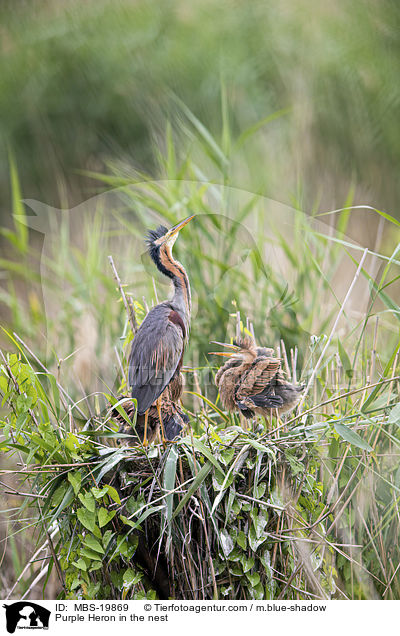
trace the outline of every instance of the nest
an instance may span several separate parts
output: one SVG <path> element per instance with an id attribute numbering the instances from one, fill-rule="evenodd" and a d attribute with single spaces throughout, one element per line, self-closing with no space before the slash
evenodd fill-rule
<path id="1" fill-rule="evenodd" d="M 327 578 L 322 570 L 316 574 L 303 566 L 310 559 L 302 554 L 301 537 L 313 536 L 312 517 L 298 507 L 299 498 L 305 494 L 306 476 L 311 464 L 302 439 L 295 443 L 283 440 L 260 440 L 252 433 L 233 427 L 224 431 L 222 436 L 195 438 L 188 436 L 167 447 L 153 447 L 146 453 L 141 447 L 124 449 L 124 459 L 103 478 L 120 492 L 122 505 L 119 511 L 134 527 L 125 526 L 119 522 L 118 531 L 135 538 L 136 549 L 129 563 L 144 574 L 142 582 L 146 595 L 150 591 L 161 599 L 200 600 L 218 598 L 246 599 L 287 597 L 297 587 L 304 596 L 326 598 Z M 119 598 L 119 592 L 114 588 L 109 596 Z M 110 571 L 101 574 L 109 579 Z"/>

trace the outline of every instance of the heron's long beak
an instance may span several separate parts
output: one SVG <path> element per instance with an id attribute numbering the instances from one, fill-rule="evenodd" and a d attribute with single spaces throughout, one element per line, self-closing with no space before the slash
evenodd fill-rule
<path id="1" fill-rule="evenodd" d="M 169 238 L 176 235 L 189 221 L 193 219 L 195 215 L 193 215 L 188 217 L 176 225 L 171 228 L 168 233 Z"/>

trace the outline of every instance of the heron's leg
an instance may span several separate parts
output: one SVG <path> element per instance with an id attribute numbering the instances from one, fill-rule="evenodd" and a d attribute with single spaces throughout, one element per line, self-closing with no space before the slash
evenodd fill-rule
<path id="1" fill-rule="evenodd" d="M 161 411 L 161 398 L 158 398 L 156 403 L 158 415 L 160 423 L 162 441 L 165 447 L 167 441 L 165 435 Z"/>
<path id="2" fill-rule="evenodd" d="M 147 447 L 148 443 L 147 436 L 147 428 L 148 422 L 149 410 L 146 410 L 145 413 L 144 429 L 143 446 L 146 447 Z"/>

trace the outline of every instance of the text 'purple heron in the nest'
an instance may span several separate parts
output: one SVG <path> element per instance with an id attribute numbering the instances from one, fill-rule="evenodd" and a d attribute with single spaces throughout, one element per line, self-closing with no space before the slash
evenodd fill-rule
<path id="1" fill-rule="evenodd" d="M 193 215 L 179 223 L 169 230 L 163 226 L 149 232 L 147 240 L 149 254 L 160 272 L 172 280 L 174 287 L 174 294 L 171 300 L 160 303 L 151 309 L 141 324 L 133 340 L 129 361 L 129 382 L 132 398 L 136 399 L 138 416 L 144 415 L 144 430 L 143 445 L 147 445 L 147 429 L 149 409 L 155 402 L 159 418 L 163 443 L 166 440 L 162 417 L 161 396 L 165 389 L 179 374 L 182 365 L 185 345 L 188 339 L 191 309 L 191 296 L 188 276 L 183 266 L 172 256 L 172 249 L 180 230 L 195 216 Z"/>

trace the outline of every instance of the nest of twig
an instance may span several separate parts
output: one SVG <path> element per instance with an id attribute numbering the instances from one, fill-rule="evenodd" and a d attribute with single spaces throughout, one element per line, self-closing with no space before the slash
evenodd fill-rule
<path id="1" fill-rule="evenodd" d="M 319 570 L 314 573 L 308 565 L 310 554 L 321 552 L 321 536 L 312 526 L 314 517 L 299 506 L 299 499 L 310 489 L 306 483 L 312 460 L 305 449 L 302 436 L 296 442 L 292 439 L 259 439 L 251 432 L 232 427 L 223 431 L 223 436 L 210 438 L 206 435 L 199 440 L 189 435 L 165 449 L 160 445 L 147 452 L 139 446 L 124 450 L 124 458 L 104 479 L 120 493 L 122 518 L 130 523 L 130 527 L 119 521 L 114 526 L 119 532 L 136 538 L 136 550 L 130 561 L 131 566 L 140 570 L 144 576 L 141 582 L 147 595 L 151 587 L 159 598 L 194 599 L 233 598 L 237 599 L 286 597 L 299 589 L 304 597 L 327 597 L 328 578 L 322 557 Z M 309 541 L 313 543 L 312 550 L 304 548 Z"/>

